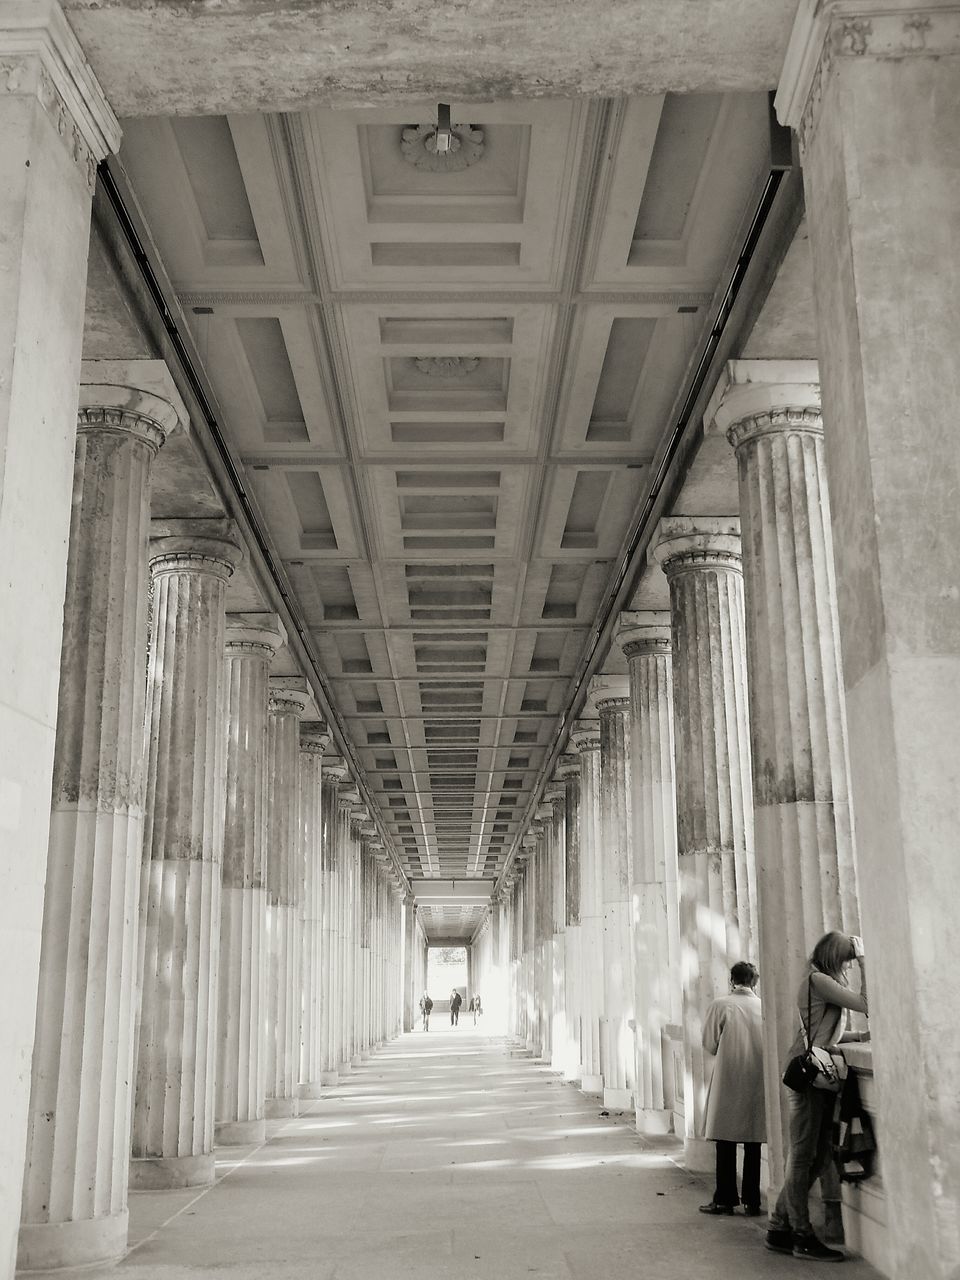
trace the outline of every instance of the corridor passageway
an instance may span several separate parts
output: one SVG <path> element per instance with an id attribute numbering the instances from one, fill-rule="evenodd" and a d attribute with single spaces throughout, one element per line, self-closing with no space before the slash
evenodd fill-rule
<path id="1" fill-rule="evenodd" d="M 74 1273 L 92 1280 L 114 1276 L 118 1280 L 260 1280 L 442 1280 L 596 1279 L 713 1280 L 719 1275 L 770 1280 L 797 1275 L 798 1262 L 766 1252 L 762 1245 L 762 1221 L 706 1219 L 697 1213 L 708 1188 L 674 1163 L 683 1148 L 673 1139 L 652 1143 L 508 1043 L 465 1026 L 453 1031 L 439 1028 L 405 1035 L 376 1054 L 297 1119 L 269 1124 L 267 1143 L 257 1148 L 218 1150 L 217 1183 L 208 1190 L 131 1195 L 131 1250 L 119 1267 Z M 867 1263 L 850 1261 L 844 1273 L 847 1280 L 867 1280 L 877 1274 Z"/>

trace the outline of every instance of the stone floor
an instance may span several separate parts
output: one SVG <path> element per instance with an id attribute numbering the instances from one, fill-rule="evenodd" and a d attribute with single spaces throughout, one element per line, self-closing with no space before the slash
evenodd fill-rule
<path id="1" fill-rule="evenodd" d="M 119 1267 L 73 1273 L 119 1280 L 261 1280 L 467 1280 L 642 1278 L 666 1280 L 774 1279 L 796 1275 L 802 1264 L 762 1248 L 762 1221 L 705 1218 L 696 1211 L 711 1191 L 676 1165 L 677 1145 L 645 1143 L 624 1122 L 497 1038 L 480 1034 L 465 1024 L 455 1031 L 441 1025 L 390 1044 L 298 1120 L 275 1123 L 265 1146 L 220 1152 L 217 1184 L 201 1193 L 139 1193 L 131 1197 L 131 1250 Z M 878 1274 L 858 1260 L 844 1269 L 848 1280 L 865 1280 Z"/>

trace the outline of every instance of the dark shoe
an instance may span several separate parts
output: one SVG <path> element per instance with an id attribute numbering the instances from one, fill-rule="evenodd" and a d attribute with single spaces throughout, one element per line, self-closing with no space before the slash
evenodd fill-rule
<path id="1" fill-rule="evenodd" d="M 700 1206 L 699 1211 L 704 1214 L 713 1215 L 731 1215 L 735 1212 L 733 1206 L 720 1204 L 712 1200 L 710 1203 Z"/>
<path id="2" fill-rule="evenodd" d="M 798 1259 L 831 1262 L 843 1262 L 846 1256 L 842 1251 L 831 1248 L 821 1242 L 814 1234 L 794 1236 L 793 1256 Z"/>
<path id="3" fill-rule="evenodd" d="M 774 1251 L 792 1255 L 794 1246 L 794 1236 L 792 1230 L 771 1228 L 767 1231 L 764 1242 L 766 1248 Z"/>
<path id="4" fill-rule="evenodd" d="M 763 1211 L 760 1205 L 749 1205 L 743 1204 L 743 1214 L 748 1217 L 760 1217 Z"/>

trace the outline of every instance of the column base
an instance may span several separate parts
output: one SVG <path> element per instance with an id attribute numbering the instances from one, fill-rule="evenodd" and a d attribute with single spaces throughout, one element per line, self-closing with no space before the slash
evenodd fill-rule
<path id="1" fill-rule="evenodd" d="M 356 1068 L 362 1065 L 364 1059 L 362 1054 L 354 1054 L 351 1058 L 350 1063 L 351 1067 Z"/>
<path id="2" fill-rule="evenodd" d="M 622 1111 L 632 1111 L 634 1107 L 634 1101 L 632 1091 L 628 1089 L 604 1087 L 603 1092 L 603 1103 L 605 1108 Z"/>
<path id="3" fill-rule="evenodd" d="M 215 1155 L 211 1152 L 195 1156 L 162 1158 L 144 1157 L 133 1157 L 130 1162 L 129 1185 L 131 1191 L 176 1190 L 194 1186 L 211 1185 L 215 1179 Z"/>
<path id="4" fill-rule="evenodd" d="M 264 1111 L 266 1120 L 296 1118 L 299 1113 L 299 1103 L 297 1098 L 270 1098 L 265 1101 Z"/>
<path id="5" fill-rule="evenodd" d="M 693 1138 L 687 1137 L 684 1141 L 684 1167 L 692 1172 L 713 1173 L 716 1167 L 715 1143 L 701 1138 Z"/>
<path id="6" fill-rule="evenodd" d="M 127 1246 L 128 1230 L 128 1210 L 117 1214 L 60 1223 L 27 1223 L 20 1226 L 16 1267 L 18 1272 L 47 1271 L 55 1269 L 116 1261 L 124 1255 Z"/>
<path id="7" fill-rule="evenodd" d="M 581 1074 L 580 1085 L 581 1092 L 588 1094 L 599 1095 L 603 1093 L 603 1079 L 602 1075 Z"/>
<path id="8" fill-rule="evenodd" d="M 322 1075 L 320 1081 L 301 1082 L 297 1088 L 298 1100 L 319 1100 L 323 1095 L 323 1089 L 324 1083 Z"/>
<path id="9" fill-rule="evenodd" d="M 232 1146 L 261 1145 L 265 1140 L 265 1119 L 255 1119 L 254 1120 L 221 1122 L 215 1124 L 215 1146 Z"/>
<path id="10" fill-rule="evenodd" d="M 320 1077 L 320 1085 L 327 1087 L 336 1086 L 339 1082 L 339 1074 L 337 1070 L 330 1070 L 328 1071 L 322 1071 Z"/>
<path id="11" fill-rule="evenodd" d="M 638 1108 L 636 1112 L 636 1119 L 637 1131 L 641 1134 L 652 1136 L 665 1135 L 673 1132 L 673 1114 L 671 1110 L 660 1109 Z"/>
<path id="12" fill-rule="evenodd" d="M 340 1077 L 348 1076 L 353 1073 L 353 1067 L 352 1062 L 348 1060 L 345 1060 L 338 1065 L 338 1073 Z"/>

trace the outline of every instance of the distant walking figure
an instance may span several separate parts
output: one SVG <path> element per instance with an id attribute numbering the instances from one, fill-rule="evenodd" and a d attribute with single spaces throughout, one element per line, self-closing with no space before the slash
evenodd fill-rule
<path id="1" fill-rule="evenodd" d="M 761 1002 L 755 990 L 760 974 L 750 962 L 737 962 L 730 971 L 731 993 L 715 1000 L 707 1010 L 702 1036 L 703 1048 L 717 1059 L 707 1092 L 704 1137 L 716 1143 L 716 1180 L 713 1200 L 699 1209 L 706 1214 L 733 1214 L 735 1206 L 742 1203 L 745 1215 L 760 1215 L 761 1144 L 766 1140 L 765 1123 Z M 737 1144 L 744 1144 L 742 1188 L 737 1187 Z"/>
<path id="2" fill-rule="evenodd" d="M 433 1001 L 425 990 L 419 1001 L 419 1005 L 422 1015 L 422 1029 L 426 1032 L 429 1028 L 429 1018 L 433 1005 Z"/>
<path id="3" fill-rule="evenodd" d="M 477 1021 L 478 1017 L 481 1012 L 480 996 L 472 996 L 468 1005 L 468 1010 L 473 1016 L 473 1024 L 477 1026 Z"/>
<path id="4" fill-rule="evenodd" d="M 462 998 L 459 992 L 455 988 L 451 994 L 450 1003 L 450 1008 L 451 1026 L 458 1025 L 459 1015 L 460 1009 L 462 1005 Z"/>

